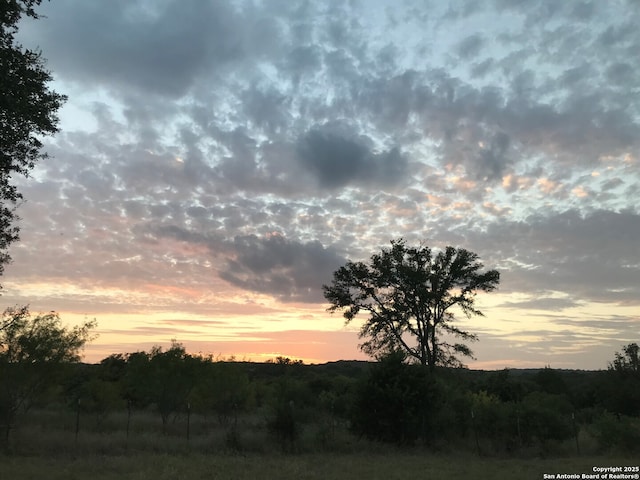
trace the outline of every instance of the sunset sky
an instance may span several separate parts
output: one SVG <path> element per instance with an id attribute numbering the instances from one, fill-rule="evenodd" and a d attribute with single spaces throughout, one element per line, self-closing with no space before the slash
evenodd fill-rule
<path id="1" fill-rule="evenodd" d="M 600 369 L 626 344 L 640 339 L 640 3 L 634 0 L 355 1 L 53 0 L 38 9 L 44 18 L 21 23 L 19 39 L 27 47 L 40 47 L 55 78 L 54 89 L 70 97 L 60 113 L 60 133 L 44 142 L 50 157 L 19 183 L 26 200 L 20 208 L 22 239 L 9 250 L 14 260 L 2 278 L 2 307 L 29 303 L 33 312 L 58 311 L 67 324 L 96 318 L 99 337 L 87 347 L 85 360 L 95 362 L 114 352 L 132 352 L 177 339 L 190 351 L 262 361 L 282 354 L 309 362 L 367 358 L 358 350 L 358 321 L 346 326 L 340 314 L 329 315 L 321 287 L 346 260 L 365 260 L 396 237 L 438 248 L 451 245 L 478 252 L 485 266 L 502 272 L 499 291 L 477 297 L 485 318 L 460 319 L 460 325 L 480 336 L 470 368 L 538 367 Z"/>

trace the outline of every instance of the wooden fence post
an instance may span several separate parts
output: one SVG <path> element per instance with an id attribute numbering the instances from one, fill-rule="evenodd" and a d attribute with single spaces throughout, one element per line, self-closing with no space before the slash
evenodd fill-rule
<path id="1" fill-rule="evenodd" d="M 189 442 L 190 436 L 190 422 L 191 408 L 190 403 L 187 403 L 187 442 Z"/>
<path id="2" fill-rule="evenodd" d="M 572 412 L 572 420 L 575 438 L 577 453 L 579 456 L 580 454 L 579 439 L 579 429 L 578 429 L 575 417 L 575 412 Z"/>
<path id="3" fill-rule="evenodd" d="M 77 447 L 80 424 L 80 411 L 81 399 L 79 398 L 77 400 L 76 411 L 76 415 L 75 436 L 75 443 Z"/>
<path id="4" fill-rule="evenodd" d="M 480 450 L 480 446 L 478 436 L 475 419 L 475 415 L 473 410 L 471 410 L 472 426 L 474 433 L 475 441 L 476 445 L 477 453 L 480 457 L 481 453 Z"/>

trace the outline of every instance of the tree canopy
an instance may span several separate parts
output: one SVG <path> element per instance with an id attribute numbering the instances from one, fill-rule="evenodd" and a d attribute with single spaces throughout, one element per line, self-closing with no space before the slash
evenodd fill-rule
<path id="1" fill-rule="evenodd" d="M 17 415 L 28 410 L 33 400 L 44 393 L 54 381 L 61 365 L 80 361 L 82 348 L 91 338 L 91 331 L 95 326 L 95 321 L 89 321 L 80 326 L 69 328 L 63 326 L 58 315 L 54 312 L 33 317 L 27 306 L 17 308 L 7 308 L 0 318 L 0 426 L 4 431 L 4 437 L 0 439 L 0 443 L 8 444 L 9 434 Z"/>
<path id="2" fill-rule="evenodd" d="M 66 98 L 47 87 L 52 78 L 50 72 L 45 69 L 44 62 L 40 52 L 26 49 L 16 42 L 15 37 L 20 19 L 24 16 L 39 18 L 34 9 L 42 0 L 5 0 L 0 7 L 0 274 L 3 274 L 4 265 L 11 260 L 7 250 L 9 245 L 19 239 L 19 228 L 16 224 L 16 206 L 23 197 L 12 180 L 16 175 L 27 176 L 39 160 L 46 158 L 47 154 L 40 151 L 42 147 L 41 137 L 57 132 L 58 119 L 56 113 Z"/>
<path id="3" fill-rule="evenodd" d="M 497 270 L 483 271 L 484 266 L 479 260 L 478 255 L 465 249 L 448 246 L 445 250 L 435 253 L 428 246 L 409 247 L 403 239 L 391 241 L 391 247 L 373 255 L 368 263 L 350 261 L 334 273 L 331 285 L 323 285 L 324 296 L 331 304 L 328 311 L 341 310 L 348 324 L 361 312 L 369 313 L 369 317 L 362 326 L 360 335 L 365 341 L 361 346 L 364 352 L 373 356 L 400 350 L 416 361 L 433 369 L 437 365 L 462 366 L 458 356 L 472 356 L 472 352 L 465 343 L 449 343 L 450 338 L 458 338 L 464 341 L 475 341 L 477 336 L 455 326 L 453 307 L 457 308 L 468 317 L 484 315 L 475 305 L 475 294 L 480 291 L 490 292 L 497 288 L 500 276 Z"/>
<path id="4" fill-rule="evenodd" d="M 609 369 L 619 372 L 627 372 L 636 374 L 640 374 L 640 348 L 637 343 L 633 342 L 623 347 L 622 352 L 616 352 L 614 361 L 609 364 Z"/>

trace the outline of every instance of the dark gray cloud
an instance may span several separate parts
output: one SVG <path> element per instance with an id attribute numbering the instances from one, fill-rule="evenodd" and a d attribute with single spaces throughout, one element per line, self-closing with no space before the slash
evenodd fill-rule
<path id="1" fill-rule="evenodd" d="M 310 302 L 322 302 L 322 285 L 331 281 L 333 272 L 346 261 L 337 251 L 316 241 L 304 243 L 290 240 L 278 235 L 260 238 L 253 235 L 235 237 L 233 241 L 234 258 L 228 260 L 225 269 L 219 273 L 222 278 L 245 289 L 271 294 L 285 301 Z"/>
<path id="2" fill-rule="evenodd" d="M 577 319 L 567 318 L 559 318 L 555 320 L 559 325 L 565 325 L 571 328 L 582 327 L 597 329 L 603 332 L 603 337 L 606 336 L 606 330 L 610 333 L 621 330 L 625 332 L 629 338 L 633 338 L 637 331 L 637 327 L 640 320 L 639 316 L 607 315 L 598 315 L 591 313 L 587 313 L 584 318 Z"/>
<path id="3" fill-rule="evenodd" d="M 429 113 L 435 113 L 436 103 L 439 97 L 444 96 L 448 101 L 453 87 L 444 79 L 433 91 L 429 83 L 429 79 L 421 72 L 414 70 L 406 70 L 389 76 L 385 75 L 374 76 L 361 80 L 362 84 L 358 86 L 354 100 L 356 101 L 363 114 L 370 115 L 369 120 L 380 127 L 384 131 L 391 131 L 402 137 L 403 130 L 407 128 L 413 114 L 423 115 L 430 117 Z"/>
<path id="4" fill-rule="evenodd" d="M 457 47 L 457 52 L 460 57 L 463 61 L 468 61 L 479 54 L 483 48 L 484 38 L 479 34 L 473 34 L 460 41 Z"/>
<path id="5" fill-rule="evenodd" d="M 631 22 L 626 22 L 621 24 L 609 26 L 599 35 L 598 40 L 606 49 L 616 45 L 632 43 L 637 39 L 637 30 Z"/>
<path id="6" fill-rule="evenodd" d="M 407 166 L 408 162 L 397 147 L 377 153 L 372 151 L 370 138 L 364 137 L 356 137 L 348 134 L 348 129 L 343 126 L 326 124 L 311 129 L 299 140 L 297 146 L 298 160 L 303 168 L 309 171 L 317 180 L 321 187 L 331 189 L 341 188 L 351 184 L 372 184 L 382 186 L 393 186 L 403 179 L 407 172 Z"/>
<path id="7" fill-rule="evenodd" d="M 189 247 L 203 247 L 218 266 L 213 273 L 222 279 L 245 290 L 269 294 L 286 302 L 306 302 L 319 303 L 323 302 L 322 285 L 330 282 L 334 271 L 346 262 L 345 258 L 335 246 L 324 247 L 319 241 L 305 241 L 289 239 L 280 234 L 268 233 L 264 235 L 237 235 L 232 238 L 226 238 L 221 232 L 234 231 L 234 227 L 225 227 L 220 232 L 212 231 L 207 234 L 173 224 L 149 224 L 138 229 L 136 233 L 148 243 L 160 244 L 167 239 L 175 240 Z M 269 210 L 278 211 L 278 207 L 272 206 Z"/>
<path id="8" fill-rule="evenodd" d="M 275 136 L 290 124 L 290 120 L 291 98 L 278 90 L 272 87 L 266 90 L 253 87 L 242 94 L 245 100 L 243 107 L 248 119 L 258 128 L 270 135 Z"/>
<path id="9" fill-rule="evenodd" d="M 497 132 L 491 139 L 489 144 L 481 147 L 477 160 L 471 164 L 467 166 L 467 170 L 477 178 L 495 180 L 502 179 L 507 167 L 511 162 L 508 156 L 508 151 L 510 140 L 508 136 L 501 132 Z"/>
<path id="10" fill-rule="evenodd" d="M 519 309 L 549 310 L 550 311 L 561 311 L 565 309 L 572 308 L 581 305 L 580 303 L 568 298 L 543 297 L 535 299 L 516 302 L 506 302 L 503 306 L 508 308 Z"/>
<path id="11" fill-rule="evenodd" d="M 321 70 L 323 61 L 323 50 L 317 45 L 298 45 L 294 44 L 292 49 L 283 61 L 281 68 L 292 73 L 292 82 L 298 86 L 300 81 L 307 76 L 312 76 Z"/>
<path id="12" fill-rule="evenodd" d="M 525 292 L 533 295 L 553 291 L 565 293 L 574 302 L 616 302 L 622 304 L 638 304 L 640 297 L 640 244 L 630 239 L 640 236 L 640 214 L 632 210 L 619 212 L 597 211 L 583 215 L 578 210 L 568 210 L 561 213 L 534 216 L 520 222 L 504 220 L 488 225 L 485 233 L 473 233 L 466 236 L 469 243 L 482 249 L 489 264 L 498 265 L 503 269 L 502 287 L 508 291 Z"/>
<path id="13" fill-rule="evenodd" d="M 81 80 L 110 88 L 118 84 L 122 89 L 133 88 L 141 92 L 155 92 L 162 95 L 178 96 L 185 93 L 205 67 L 216 68 L 245 54 L 244 39 L 238 36 L 245 30 L 237 28 L 239 19 L 231 4 L 224 2 L 137 2 L 116 1 L 108 4 L 64 1 L 42 7 L 49 21 L 38 23 L 34 36 L 43 45 L 47 45 L 48 57 L 62 76 L 76 81 Z"/>

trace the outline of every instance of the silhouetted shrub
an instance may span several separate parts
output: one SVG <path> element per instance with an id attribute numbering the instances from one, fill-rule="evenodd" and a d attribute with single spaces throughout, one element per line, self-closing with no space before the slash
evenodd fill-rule
<path id="1" fill-rule="evenodd" d="M 613 449 L 618 449 L 628 453 L 640 453 L 640 420 L 624 416 L 605 413 L 596 419 L 590 429 L 592 433 L 597 440 L 601 450 L 606 451 Z"/>
<path id="2" fill-rule="evenodd" d="M 368 378 L 362 383 L 357 391 L 352 416 L 352 430 L 356 433 L 365 436 L 370 439 L 399 444 L 411 444 L 420 438 L 428 443 L 433 439 L 433 426 L 437 412 L 434 411 L 436 404 L 436 385 L 427 369 L 418 365 L 408 365 L 404 363 L 405 355 L 399 352 L 393 352 L 372 367 Z"/>
<path id="3" fill-rule="evenodd" d="M 543 442 L 549 440 L 566 440 L 574 435 L 572 416 L 573 408 L 568 398 L 564 395 L 557 395 L 540 392 L 533 392 L 526 396 L 522 403 L 521 422 L 521 430 L 523 437 L 527 443 L 537 440 Z"/>
<path id="4" fill-rule="evenodd" d="M 268 420 L 267 427 L 269 432 L 276 440 L 282 451 L 288 453 L 292 453 L 296 451 L 296 443 L 300 435 L 300 425 L 295 416 L 295 406 L 293 401 L 287 401 L 281 400 L 276 403 L 272 417 Z"/>

